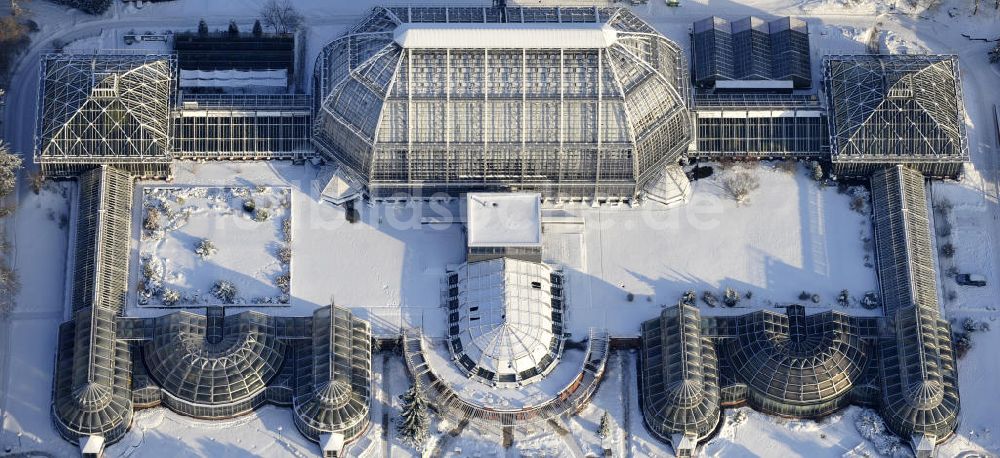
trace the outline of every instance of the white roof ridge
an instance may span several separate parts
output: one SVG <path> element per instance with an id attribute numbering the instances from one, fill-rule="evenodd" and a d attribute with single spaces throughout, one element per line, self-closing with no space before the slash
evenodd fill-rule
<path id="1" fill-rule="evenodd" d="M 617 42 L 618 30 L 606 23 L 587 22 L 589 23 L 404 23 L 394 30 L 394 42 L 403 48 L 422 49 L 587 49 L 608 48 Z"/>

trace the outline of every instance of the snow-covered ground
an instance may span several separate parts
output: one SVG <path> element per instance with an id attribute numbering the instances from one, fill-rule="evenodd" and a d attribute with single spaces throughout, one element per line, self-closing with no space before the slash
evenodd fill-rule
<path id="1" fill-rule="evenodd" d="M 14 225 L 15 261 L 22 286 L 15 309 L 7 320 L 0 320 L 0 434 L 0 455 L 6 451 L 47 450 L 58 456 L 70 455 L 75 447 L 61 439 L 52 426 L 50 415 L 52 374 L 59 326 L 67 317 L 66 293 L 68 289 L 66 270 L 71 240 L 69 234 L 72 227 L 76 187 L 70 183 L 51 183 L 37 195 L 28 190 L 22 193 L 19 212 Z"/>
<path id="2" fill-rule="evenodd" d="M 733 171 L 720 167 L 713 177 L 695 182 L 692 203 L 670 210 L 651 203 L 638 208 L 545 204 L 543 214 L 584 224 L 544 223 L 545 257 L 561 265 L 568 274 L 568 330 L 584 336 L 591 327 L 605 327 L 614 335 L 636 335 L 641 321 L 654 317 L 663 305 L 675 304 L 685 290 L 711 291 L 720 296 L 726 286 L 750 295 L 733 308 L 701 306 L 705 314 L 738 313 L 795 301 L 803 290 L 820 296 L 820 303 L 806 302 L 815 311 L 833 307 L 857 314 L 877 314 L 854 303 L 846 309 L 835 304 L 838 293 L 846 288 L 855 299 L 876 286 L 865 241 L 870 235 L 870 221 L 861 213 L 851 209 L 852 197 L 833 186 L 821 187 L 800 169 L 792 173 L 767 163 L 747 169 L 760 178 L 760 187 L 741 205 L 726 196 L 718 180 Z M 427 335 L 443 335 L 446 319 L 440 307 L 440 282 L 447 267 L 464 261 L 464 229 L 463 225 L 422 224 L 422 217 L 458 215 L 458 202 L 381 204 L 360 207 L 361 222 L 347 223 L 343 209 L 318 201 L 320 169 L 283 163 L 179 163 L 173 185 L 285 187 L 292 195 L 294 269 L 290 307 L 268 312 L 302 316 L 333 299 L 373 322 L 376 332 L 386 336 L 398 332 L 400 325 L 421 326 Z M 224 257 L 223 236 L 200 231 L 178 235 L 184 238 L 164 252 L 171 264 L 202 263 L 191 251 L 197 238 L 211 238 L 219 244 L 218 258 Z M 226 224 L 214 213 L 205 213 L 199 225 L 218 233 L 238 223 Z M 232 262 L 230 267 L 240 274 L 256 276 L 259 263 Z M 261 243 L 241 236 L 236 243 L 253 247 Z M 132 310 L 137 315 L 159 314 L 151 310 Z M 216 278 L 210 275 L 200 280 L 209 286 Z M 143 269 L 141 263 L 134 263 L 135 276 Z"/>
<path id="3" fill-rule="evenodd" d="M 712 177 L 694 182 L 692 200 L 686 205 L 668 210 L 650 202 L 639 208 L 619 207 L 568 207 L 558 211 L 583 219 L 582 235 L 586 261 L 582 266 L 568 267 L 569 328 L 578 333 L 595 324 L 605 326 L 616 336 L 637 334 L 640 321 L 656 316 L 663 305 L 674 305 L 686 290 L 709 291 L 721 298 L 724 288 L 733 288 L 744 297 L 735 308 L 711 307 L 699 300 L 698 304 L 704 314 L 737 314 L 796 301 L 803 291 L 819 295 L 820 302 L 805 301 L 811 312 L 833 307 L 855 314 L 877 314 L 856 304 L 864 292 L 875 289 L 876 278 L 870 259 L 871 222 L 863 213 L 851 209 L 851 196 L 834 186 L 822 187 L 806 176 L 802 166 L 795 172 L 784 171 L 767 162 L 747 169 L 760 179 L 760 186 L 742 205 L 727 196 L 719 181 L 734 170 L 718 167 Z M 838 293 L 846 288 L 854 299 L 848 309 L 836 305 Z M 545 237 L 562 237 L 566 229 L 557 229 Z"/>
<path id="4" fill-rule="evenodd" d="M 140 305 L 163 306 L 198 306 L 227 303 L 212 294 L 216 281 L 229 281 L 236 287 L 236 297 L 228 303 L 243 305 L 283 304 L 288 302 L 288 277 L 290 270 L 289 240 L 284 240 L 283 231 L 284 224 L 291 224 L 291 191 L 287 188 L 259 187 L 230 187 L 226 188 L 149 186 L 140 189 L 142 203 L 135 212 L 141 217 L 133 219 L 143 226 L 135 229 L 141 233 L 138 248 L 136 294 Z"/>

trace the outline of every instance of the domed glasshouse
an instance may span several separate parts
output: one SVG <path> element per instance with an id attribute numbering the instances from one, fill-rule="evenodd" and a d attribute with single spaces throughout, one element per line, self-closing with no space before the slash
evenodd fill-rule
<path id="1" fill-rule="evenodd" d="M 500 10 L 476 8 L 377 8 L 374 14 L 348 34 L 329 44 L 319 56 L 315 72 L 316 114 L 314 140 L 324 153 L 340 161 L 367 185 L 371 195 L 457 193 L 466 190 L 535 190 L 547 197 L 613 199 L 630 199 L 686 151 L 692 133 L 685 101 L 689 85 L 681 49 L 627 10 L 614 8 L 511 9 L 502 23 Z"/>

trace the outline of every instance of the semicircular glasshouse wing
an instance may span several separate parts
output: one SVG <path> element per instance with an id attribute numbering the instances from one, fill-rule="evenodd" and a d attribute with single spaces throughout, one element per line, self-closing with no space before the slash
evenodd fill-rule
<path id="1" fill-rule="evenodd" d="M 110 444 L 122 438 L 130 426 L 134 409 L 163 405 L 183 414 L 203 418 L 224 418 L 244 414 L 265 403 L 293 407 L 296 426 L 309 440 L 320 441 L 322 436 L 337 434 L 349 442 L 364 433 L 369 423 L 371 364 L 371 326 L 338 306 L 319 307 L 310 317 L 279 317 L 248 311 L 226 318 L 221 307 L 210 307 L 205 315 L 177 312 L 153 318 L 122 317 L 128 272 L 127 249 L 130 232 L 132 175 L 107 164 L 80 175 L 80 208 L 77 226 L 72 319 L 60 326 L 53 391 L 52 416 L 59 434 L 74 443 L 96 436 Z"/>
<path id="2" fill-rule="evenodd" d="M 314 141 L 321 151 L 345 165 L 367 185 L 371 195 L 455 193 L 467 190 L 537 190 L 546 197 L 613 199 L 631 199 L 668 164 L 674 163 L 687 148 L 691 135 L 691 124 L 686 104 L 689 81 L 681 49 L 624 8 L 514 8 L 507 10 L 507 22 L 502 24 L 498 8 L 378 8 L 366 21 L 322 50 L 315 68 L 316 111 Z"/>
<path id="3" fill-rule="evenodd" d="M 957 425 L 960 404 L 950 326 L 940 315 L 923 173 L 899 165 L 877 171 L 871 178 L 878 274 L 884 317 L 858 317 L 832 310 L 809 315 L 801 305 L 789 305 L 785 314 L 763 309 L 741 316 L 701 317 L 696 307 L 682 304 L 666 308 L 658 318 L 642 323 L 639 384 L 644 420 L 650 430 L 680 453 L 693 451 L 697 443 L 709 437 L 720 421 L 718 407 L 746 405 L 769 414 L 800 418 L 818 418 L 850 404 L 877 407 L 891 430 L 909 441 L 919 453 L 950 437 Z"/>

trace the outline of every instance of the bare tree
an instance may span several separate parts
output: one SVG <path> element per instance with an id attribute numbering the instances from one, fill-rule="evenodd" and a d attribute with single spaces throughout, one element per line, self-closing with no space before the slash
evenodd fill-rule
<path id="1" fill-rule="evenodd" d="M 757 189 L 760 185 L 759 177 L 750 171 L 742 170 L 738 170 L 730 173 L 722 178 L 722 186 L 725 192 L 738 203 L 744 202 L 751 192 Z"/>
<path id="2" fill-rule="evenodd" d="M 282 34 L 294 32 L 301 24 L 303 20 L 303 16 L 294 8 L 289 0 L 268 0 L 263 6 L 260 13 L 262 21 L 264 25 L 273 29 L 275 33 Z"/>

